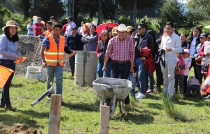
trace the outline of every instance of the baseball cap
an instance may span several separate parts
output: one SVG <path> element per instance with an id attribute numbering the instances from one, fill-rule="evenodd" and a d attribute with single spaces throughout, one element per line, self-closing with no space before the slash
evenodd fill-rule
<path id="1" fill-rule="evenodd" d="M 65 19 L 69 19 L 72 20 L 72 18 L 73 17 L 69 16 Z"/>
<path id="2" fill-rule="evenodd" d="M 55 19 L 55 17 L 53 16 L 51 16 L 50 19 Z"/>
<path id="3" fill-rule="evenodd" d="M 201 33 L 200 36 L 201 37 L 206 37 L 207 39 L 208 35 L 209 34 L 204 33 Z"/>

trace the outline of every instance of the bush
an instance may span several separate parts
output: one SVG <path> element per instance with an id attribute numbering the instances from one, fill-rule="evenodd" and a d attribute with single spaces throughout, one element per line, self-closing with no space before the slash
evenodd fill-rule
<path id="1" fill-rule="evenodd" d="M 130 20 L 128 17 L 121 16 L 119 19 L 119 24 L 131 25 Z"/>

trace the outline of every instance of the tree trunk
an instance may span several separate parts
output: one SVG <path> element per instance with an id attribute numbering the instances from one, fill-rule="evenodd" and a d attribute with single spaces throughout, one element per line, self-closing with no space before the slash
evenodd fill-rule
<path id="1" fill-rule="evenodd" d="M 75 0 L 72 0 L 72 6 L 70 7 L 72 7 L 71 11 L 71 15 L 74 21 L 74 10 Z"/>
<path id="2" fill-rule="evenodd" d="M 69 16 L 73 15 L 71 13 L 71 11 L 72 7 L 71 9 L 72 1 L 73 0 L 68 0 L 68 16 Z"/>
<path id="3" fill-rule="evenodd" d="M 118 19 L 119 17 L 118 10 L 119 0 L 115 0 L 115 23 L 119 23 Z"/>
<path id="4" fill-rule="evenodd" d="M 98 25 L 102 24 L 102 0 L 98 0 Z"/>
<path id="5" fill-rule="evenodd" d="M 133 0 L 133 9 L 132 7 L 133 11 L 133 15 L 132 20 L 133 18 L 133 24 L 132 25 L 135 29 L 136 25 L 136 21 L 137 11 L 137 0 Z"/>
<path id="6" fill-rule="evenodd" d="M 132 5 L 130 17 L 130 21 L 132 26 L 135 27 L 136 27 L 136 23 L 137 9 L 137 0 L 132 0 Z"/>
<path id="7" fill-rule="evenodd" d="M 29 0 L 21 0 L 21 4 L 23 4 L 23 5 L 24 18 L 29 18 L 30 16 L 29 11 L 30 7 L 30 3 Z"/>
<path id="8" fill-rule="evenodd" d="M 40 16 L 40 7 L 39 0 L 34 0 L 34 13 L 36 16 Z"/>

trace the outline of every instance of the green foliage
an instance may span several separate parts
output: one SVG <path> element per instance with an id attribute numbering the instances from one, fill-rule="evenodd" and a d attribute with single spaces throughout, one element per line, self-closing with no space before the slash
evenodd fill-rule
<path id="1" fill-rule="evenodd" d="M 168 115 L 173 118 L 177 120 L 184 121 L 184 122 L 186 121 L 190 121 L 193 119 L 190 117 L 190 113 L 192 113 L 192 110 L 190 108 L 186 108 L 180 109 L 179 108 L 175 106 L 174 102 L 176 103 L 178 102 L 178 98 L 180 98 L 176 95 L 170 98 L 167 98 L 169 97 L 165 94 L 164 93 L 162 97 L 163 103 L 163 108 L 167 114 Z"/>
<path id="2" fill-rule="evenodd" d="M 130 19 L 127 17 L 121 16 L 119 19 L 119 24 L 121 24 L 121 23 L 126 25 L 130 25 Z"/>
<path id="3" fill-rule="evenodd" d="M 160 15 L 161 15 L 162 22 L 164 23 L 170 21 L 172 21 L 174 24 L 176 28 L 182 28 L 186 26 L 185 23 L 185 22 L 187 18 L 184 14 L 184 10 L 183 6 L 179 3 L 178 4 L 177 0 L 168 0 L 164 3 L 163 7 L 161 7 L 160 11 L 161 11 Z"/>
<path id="4" fill-rule="evenodd" d="M 192 10 L 193 13 L 198 13 L 203 15 L 200 16 L 209 17 L 210 15 L 210 7 L 209 0 L 190 0 L 187 5 L 187 7 L 191 10 Z"/>
<path id="5" fill-rule="evenodd" d="M 0 22 L 0 27 L 4 26 L 6 21 L 8 20 L 12 13 L 6 8 L 2 5 L 0 5 L 0 19 L 1 17 Z"/>

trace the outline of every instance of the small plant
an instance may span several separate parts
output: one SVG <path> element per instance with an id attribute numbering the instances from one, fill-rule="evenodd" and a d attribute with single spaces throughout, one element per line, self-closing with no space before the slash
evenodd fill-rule
<path id="1" fill-rule="evenodd" d="M 182 109 L 179 108 L 175 106 L 174 101 L 176 102 L 178 99 L 178 95 L 176 95 L 170 98 L 165 94 L 164 93 L 162 98 L 163 100 L 163 107 L 166 113 L 171 117 L 177 120 L 184 121 L 184 122 L 186 121 L 190 121 L 192 120 L 190 116 L 190 113 L 193 111 L 187 107 L 185 107 Z"/>

